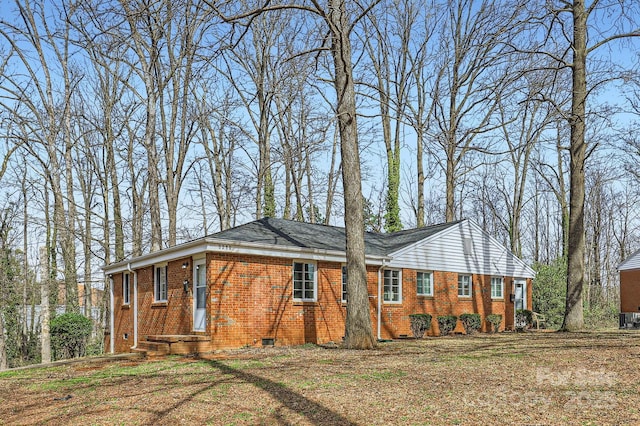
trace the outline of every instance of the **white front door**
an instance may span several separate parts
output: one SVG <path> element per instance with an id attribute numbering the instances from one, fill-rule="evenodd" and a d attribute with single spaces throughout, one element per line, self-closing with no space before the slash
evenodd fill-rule
<path id="1" fill-rule="evenodd" d="M 194 331 L 206 331 L 206 293 L 207 288 L 205 259 L 201 260 L 195 261 L 194 266 L 193 291 L 193 304 L 194 309 L 193 328 Z"/>
<path id="2" fill-rule="evenodd" d="M 527 309 L 526 288 L 526 280 L 515 280 L 515 287 L 514 291 L 515 295 L 514 302 L 515 306 L 515 310 Z"/>

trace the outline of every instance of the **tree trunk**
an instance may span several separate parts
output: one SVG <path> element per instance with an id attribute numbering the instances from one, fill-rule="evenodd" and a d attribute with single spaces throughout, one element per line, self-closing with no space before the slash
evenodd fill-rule
<path id="1" fill-rule="evenodd" d="M 50 321 L 49 294 L 50 287 L 49 254 L 50 250 L 47 242 L 47 247 L 42 248 L 40 251 L 41 273 L 41 281 L 40 292 L 41 300 L 40 304 L 41 310 L 40 316 L 41 332 L 41 363 L 51 363 L 51 356 Z"/>
<path id="2" fill-rule="evenodd" d="M 568 331 L 581 330 L 584 325 L 582 296 L 584 283 L 584 267 L 585 245 L 584 222 L 585 182 L 584 170 L 586 157 L 585 126 L 586 80 L 586 25 L 587 15 L 583 0 L 574 0 L 573 5 L 573 50 L 574 54 L 572 71 L 573 79 L 572 107 L 570 122 L 571 129 L 570 144 L 570 203 L 568 243 L 568 263 L 566 309 L 562 329 Z"/>
<path id="3" fill-rule="evenodd" d="M 5 334 L 4 331 L 5 329 L 3 317 L 3 314 L 0 310 L 0 371 L 6 370 L 8 368 L 8 364 L 6 348 Z"/>
<path id="4" fill-rule="evenodd" d="M 365 259 L 363 206 L 360 163 L 357 134 L 355 92 L 353 79 L 351 57 L 351 46 L 349 38 L 349 25 L 344 0 L 330 0 L 327 18 L 330 29 L 332 46 L 331 51 L 334 62 L 335 77 L 334 84 L 336 89 L 338 122 L 341 138 L 342 171 L 344 191 L 347 269 L 348 273 L 347 285 L 348 301 L 344 343 L 346 348 L 367 349 L 375 346 L 370 314 Z"/>

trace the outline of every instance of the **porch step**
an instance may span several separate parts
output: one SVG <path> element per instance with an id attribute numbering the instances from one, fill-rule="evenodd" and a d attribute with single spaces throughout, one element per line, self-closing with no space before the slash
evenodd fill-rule
<path id="1" fill-rule="evenodd" d="M 147 341 L 156 342 L 176 343 L 177 342 L 210 342 L 211 339 L 210 336 L 202 335 L 149 335 L 145 337 Z"/>
<path id="2" fill-rule="evenodd" d="M 211 339 L 209 336 L 201 335 L 151 335 L 145 337 L 145 340 L 141 341 L 133 351 L 140 352 L 149 357 L 153 357 L 174 354 L 184 355 L 189 354 L 194 354 L 208 352 L 212 350 Z"/>
<path id="3" fill-rule="evenodd" d="M 169 344 L 167 343 L 155 341 L 140 341 L 137 347 L 134 351 L 136 352 L 140 352 L 148 356 L 159 356 L 166 355 L 171 353 L 171 349 Z"/>

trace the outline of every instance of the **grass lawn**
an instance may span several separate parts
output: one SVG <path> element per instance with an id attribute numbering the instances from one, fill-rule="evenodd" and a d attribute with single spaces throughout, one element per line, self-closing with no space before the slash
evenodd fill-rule
<path id="1" fill-rule="evenodd" d="M 223 425 L 284 424 L 338 425 L 343 424 L 383 425 L 474 425 L 493 424 L 577 425 L 640 424 L 640 332 L 614 330 L 585 333 L 503 333 L 496 335 L 484 334 L 381 343 L 376 350 L 354 351 L 321 348 L 309 345 L 291 348 L 246 349 L 213 354 L 206 358 L 173 357 L 157 360 L 105 360 L 80 362 L 59 366 L 0 372 L 0 424 L 74 424 L 91 425 L 114 424 L 202 424 Z"/>

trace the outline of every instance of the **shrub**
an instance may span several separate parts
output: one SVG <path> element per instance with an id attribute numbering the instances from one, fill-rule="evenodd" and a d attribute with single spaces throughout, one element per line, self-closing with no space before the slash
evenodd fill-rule
<path id="1" fill-rule="evenodd" d="M 455 329 L 457 321 L 457 317 L 453 315 L 444 315 L 442 316 L 438 316 L 437 319 L 439 330 L 440 337 L 441 336 L 449 335 L 448 334 Z"/>
<path id="2" fill-rule="evenodd" d="M 485 318 L 487 322 L 491 324 L 491 329 L 493 333 L 498 333 L 500 325 L 502 321 L 502 315 L 498 314 L 490 314 Z"/>
<path id="3" fill-rule="evenodd" d="M 559 328 L 562 324 L 564 316 L 566 297 L 566 275 L 567 269 L 566 260 L 562 257 L 555 260 L 550 264 L 535 264 L 533 268 L 536 272 L 535 284 L 532 290 L 532 306 L 533 310 L 545 316 L 545 323 L 548 328 Z"/>
<path id="4" fill-rule="evenodd" d="M 532 311 L 524 309 L 518 309 L 516 312 L 515 322 L 515 326 L 517 331 L 522 331 L 527 328 L 531 327 L 533 323 L 533 316 Z"/>
<path id="5" fill-rule="evenodd" d="M 92 329 L 92 321 L 82 315 L 75 313 L 66 313 L 52 319 L 50 324 L 51 342 L 55 359 L 61 359 L 79 357 L 85 355 L 86 348 Z"/>
<path id="6" fill-rule="evenodd" d="M 476 332 L 480 329 L 481 325 L 481 318 L 480 314 L 474 313 L 464 313 L 460 315 L 460 319 L 463 325 L 466 334 L 472 334 Z"/>
<path id="7" fill-rule="evenodd" d="M 423 337 L 426 331 L 430 329 L 431 325 L 432 316 L 429 314 L 410 314 L 411 328 L 412 333 L 415 338 L 419 339 Z"/>

